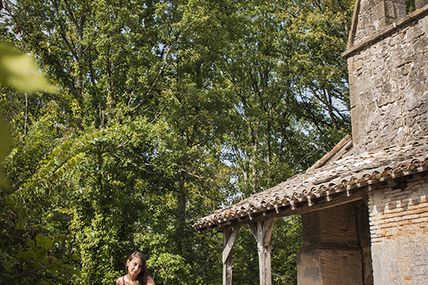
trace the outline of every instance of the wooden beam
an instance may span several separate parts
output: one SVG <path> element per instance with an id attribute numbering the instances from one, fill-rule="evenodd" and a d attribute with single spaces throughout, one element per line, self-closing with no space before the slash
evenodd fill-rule
<path id="1" fill-rule="evenodd" d="M 295 212 L 299 214 L 305 214 L 309 212 L 325 210 L 326 209 L 338 206 L 345 204 L 350 203 L 363 199 L 364 195 L 366 195 L 366 192 L 360 191 L 354 193 L 349 196 L 346 196 L 346 192 L 342 193 L 339 197 L 335 198 L 328 202 L 324 202 L 308 207 L 301 208 L 296 210 Z"/>
<path id="2" fill-rule="evenodd" d="M 238 226 L 234 226 L 228 227 L 223 230 L 224 242 L 224 246 L 222 259 L 223 265 L 223 285 L 231 285 L 232 283 L 232 249 L 235 241 L 240 229 L 239 224 Z"/>
<path id="3" fill-rule="evenodd" d="M 259 260 L 259 277 L 260 285 L 272 285 L 271 260 L 271 239 L 273 227 L 275 219 L 270 219 L 268 220 L 258 221 L 249 224 L 252 233 L 256 240 L 257 244 Z"/>
<path id="4" fill-rule="evenodd" d="M 278 212 L 274 209 L 265 215 L 260 215 L 253 217 L 251 221 L 247 218 L 241 218 L 240 224 L 248 224 L 266 220 L 288 216 L 296 214 L 300 214 L 300 215 L 315 211 L 319 211 L 333 207 L 339 206 L 347 203 L 351 203 L 363 199 L 366 195 L 366 191 L 360 189 L 352 193 L 348 197 L 345 192 L 338 193 L 334 193 L 330 194 L 330 202 L 324 195 L 321 199 L 313 199 L 313 206 L 298 207 L 297 206 L 295 210 L 291 210 L 288 206 L 285 210 L 280 207 L 278 208 Z"/>
<path id="5" fill-rule="evenodd" d="M 276 210 L 274 207 L 270 210 L 266 211 L 264 216 L 261 212 L 252 215 L 251 219 L 247 216 L 236 218 L 235 220 L 229 221 L 232 224 L 228 225 L 226 223 L 217 225 L 219 231 L 223 231 L 223 229 L 227 227 L 253 223 L 259 221 L 265 220 L 298 214 L 303 214 L 314 211 L 318 211 L 348 203 L 354 202 L 363 199 L 366 195 L 367 190 L 370 185 L 354 190 L 349 191 L 350 195 L 349 197 L 346 191 L 338 193 L 330 193 L 328 198 L 325 196 L 318 198 L 313 197 L 312 202 L 313 206 L 308 206 L 306 201 L 300 202 L 296 205 L 295 209 L 291 209 L 289 205 L 283 206 L 279 206 Z M 382 187 L 386 185 L 386 182 L 376 184 L 378 187 Z M 209 226 L 203 230 L 211 228 Z M 305 204 L 303 207 L 299 204 Z"/>

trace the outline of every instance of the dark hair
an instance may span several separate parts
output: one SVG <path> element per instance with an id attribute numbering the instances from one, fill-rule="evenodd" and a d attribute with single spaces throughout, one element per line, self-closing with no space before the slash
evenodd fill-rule
<path id="1" fill-rule="evenodd" d="M 144 254 L 140 251 L 135 251 L 129 255 L 125 263 L 125 270 L 128 275 L 128 265 L 127 263 L 131 261 L 134 258 L 138 258 L 141 260 L 142 264 L 142 269 L 138 276 L 137 275 L 137 280 L 139 281 L 141 285 L 146 285 L 148 276 L 148 272 L 146 264 L 146 258 Z"/>

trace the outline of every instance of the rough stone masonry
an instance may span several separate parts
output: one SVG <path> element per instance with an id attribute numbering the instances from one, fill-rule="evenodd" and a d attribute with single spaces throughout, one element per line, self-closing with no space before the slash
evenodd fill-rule
<path id="1" fill-rule="evenodd" d="M 349 43 L 348 62 L 352 123 L 352 134 L 355 152 L 359 152 L 417 141 L 422 136 L 428 134 L 428 1 L 416 1 L 416 11 L 408 15 L 406 11 L 406 1 L 360 0 L 356 18 L 354 15 L 354 34 Z M 391 182 L 388 186 L 368 193 L 368 204 L 373 275 L 373 285 L 396 285 L 403 284 L 426 285 L 428 276 L 428 179 L 424 176 L 416 176 L 409 180 Z"/>

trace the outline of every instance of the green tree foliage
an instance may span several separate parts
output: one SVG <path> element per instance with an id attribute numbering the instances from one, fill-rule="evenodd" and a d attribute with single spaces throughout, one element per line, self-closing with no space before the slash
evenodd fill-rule
<path id="1" fill-rule="evenodd" d="M 11 186 L 1 193 L 1 203 L 10 205 L 2 210 L 2 255 L 0 259 L 2 280 L 23 284 L 109 284 L 123 273 L 124 256 L 131 250 L 137 248 L 147 253 L 149 268 L 158 284 L 220 284 L 222 275 L 221 258 L 222 236 L 216 232 L 198 234 L 190 227 L 195 220 L 241 198 L 270 187 L 309 166 L 349 130 L 346 71 L 340 52 L 344 50 L 351 4 L 348 0 L 300 1 L 210 1 L 206 0 L 144 1 L 19 0 L 3 2 L 1 37 L 14 42 L 24 50 L 35 54 L 41 67 L 59 87 L 58 95 L 41 94 L 18 96 L 8 88 L 0 90 L 0 105 L 6 118 L 11 122 L 14 145 L 4 164 Z M 296 282 L 295 257 L 300 245 L 300 221 L 295 218 L 277 221 L 274 236 L 273 276 L 275 284 L 292 284 Z M 238 240 L 234 262 L 240 265 L 235 278 L 238 284 L 254 284 L 258 276 L 255 243 L 249 232 L 244 230 Z"/>
<path id="2" fill-rule="evenodd" d="M 346 70 L 346 64 L 339 59 L 345 44 L 346 25 L 349 18 L 350 10 L 345 8 L 349 3 L 302 1 L 252 1 L 239 9 L 237 13 L 240 36 L 229 45 L 224 64 L 225 75 L 228 82 L 228 93 L 235 95 L 234 123 L 236 126 L 227 142 L 228 156 L 241 171 L 236 175 L 242 182 L 242 188 L 249 187 L 246 193 L 253 193 L 283 180 L 295 172 L 307 168 L 322 153 L 329 149 L 348 129 Z"/>
<path id="3" fill-rule="evenodd" d="M 41 267 L 63 273 L 65 268 L 61 268 L 62 263 L 56 259 L 47 257 L 46 253 L 52 248 L 52 240 L 40 234 L 35 237 L 35 242 L 27 241 L 27 246 L 28 250 L 22 250 L 15 255 L 11 254 L 10 249 L 14 247 L 15 238 L 19 235 L 22 229 L 21 218 L 23 213 L 14 200 L 10 198 L 11 191 L 10 186 L 4 173 L 4 166 L 0 164 L 0 206 L 1 210 L 0 215 L 0 237 L 1 241 L 0 254 L 0 280 L 9 280 L 13 277 L 12 269 L 18 260 L 33 260 L 37 266 L 36 270 Z M 33 57 L 23 54 L 10 45 L 0 44 L 0 82 L 3 88 L 13 88 L 17 91 L 22 92 L 55 92 L 56 88 L 47 81 L 38 68 L 35 63 Z M 9 126 L 1 115 L 0 120 L 0 163 L 2 163 L 9 152 L 11 144 L 11 137 Z M 22 243 L 26 240 L 20 240 Z"/>

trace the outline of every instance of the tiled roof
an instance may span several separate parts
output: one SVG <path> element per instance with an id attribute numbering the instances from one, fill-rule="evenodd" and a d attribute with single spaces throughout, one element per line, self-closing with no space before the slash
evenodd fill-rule
<path id="1" fill-rule="evenodd" d="M 424 136 L 413 142 L 403 145 L 393 146 L 354 155 L 346 155 L 334 161 L 329 161 L 318 168 L 314 166 L 305 172 L 295 176 L 282 183 L 267 190 L 253 195 L 227 208 L 215 211 L 214 213 L 199 220 L 194 224 L 194 228 L 201 231 L 209 228 L 220 227 L 230 223 L 248 219 L 265 212 L 274 210 L 279 214 L 279 208 L 293 210 L 300 207 L 310 207 L 322 196 L 327 202 L 338 193 L 348 193 L 364 187 L 370 189 L 379 183 L 428 171 L 428 136 Z M 342 146 L 339 150 L 350 143 L 342 141 Z"/>

